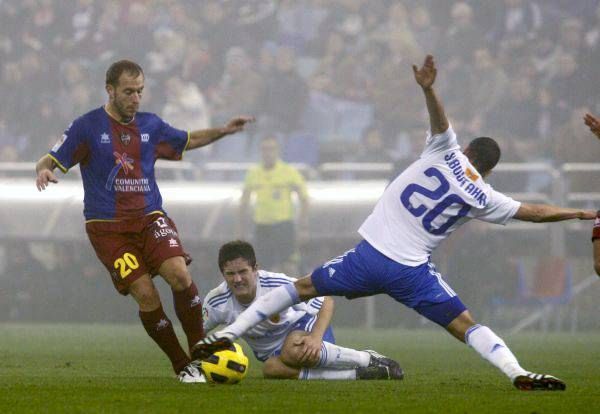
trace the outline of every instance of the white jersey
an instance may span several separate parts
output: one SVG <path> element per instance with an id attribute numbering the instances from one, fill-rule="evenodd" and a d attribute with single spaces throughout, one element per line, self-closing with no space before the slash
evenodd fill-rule
<path id="1" fill-rule="evenodd" d="M 275 351 L 279 350 L 288 334 L 292 331 L 294 324 L 307 315 L 313 319 L 307 323 L 307 327 L 316 323 L 316 315 L 319 311 L 323 303 L 324 297 L 317 297 L 290 307 L 279 314 L 271 316 L 262 322 L 256 325 L 246 332 L 242 337 L 252 349 L 258 359 L 264 361 Z M 228 325 L 234 322 L 237 318 L 250 304 L 241 305 L 224 282 L 209 292 L 204 301 L 204 329 L 208 331 L 219 325 Z M 264 295 L 273 289 L 286 284 L 292 284 L 297 280 L 280 273 L 275 273 L 259 270 L 257 276 L 256 297 Z"/>
<path id="2" fill-rule="evenodd" d="M 461 151 L 454 131 L 450 126 L 444 133 L 433 136 L 429 133 L 427 137 L 425 148 L 419 159 L 412 164 L 395 179 L 386 189 L 370 215 L 359 229 L 360 235 L 384 255 L 402 264 L 416 266 L 427 262 L 432 251 L 459 226 L 472 218 L 503 225 L 517 213 L 520 203 L 496 191 L 488 184 L 484 182 L 481 176 Z"/>

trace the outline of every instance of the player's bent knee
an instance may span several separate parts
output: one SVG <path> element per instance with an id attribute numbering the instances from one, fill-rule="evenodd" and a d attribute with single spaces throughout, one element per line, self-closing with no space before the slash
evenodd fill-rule
<path id="1" fill-rule="evenodd" d="M 296 345 L 296 343 L 301 337 L 309 335 L 308 333 L 303 331 L 292 331 L 286 338 L 282 347 L 280 357 L 282 362 L 288 366 L 293 367 L 300 368 L 302 365 L 300 361 L 302 356 L 301 353 L 302 348 L 300 345 Z"/>
<path id="2" fill-rule="evenodd" d="M 301 357 L 300 352 L 300 346 L 291 346 L 286 349 L 282 349 L 281 356 L 282 361 L 288 366 L 297 367 L 301 367 L 300 358 Z"/>
<path id="3" fill-rule="evenodd" d="M 312 279 L 310 275 L 308 275 L 298 280 L 294 284 L 299 296 L 303 300 L 307 300 L 319 296 L 319 295 L 314 286 L 312 282 Z"/>
<path id="4" fill-rule="evenodd" d="M 187 266 L 183 257 L 178 256 L 167 259 L 163 262 L 158 271 L 171 287 L 173 290 L 180 291 L 186 289 L 191 283 L 191 276 L 188 271 Z"/>

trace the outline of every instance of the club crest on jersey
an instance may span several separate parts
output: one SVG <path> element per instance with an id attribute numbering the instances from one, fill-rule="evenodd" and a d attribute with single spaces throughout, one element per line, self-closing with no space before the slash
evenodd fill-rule
<path id="1" fill-rule="evenodd" d="M 271 322 L 276 323 L 280 322 L 281 318 L 282 317 L 278 314 L 274 314 L 274 315 L 269 316 L 269 318 L 268 318 Z"/>
<path id="2" fill-rule="evenodd" d="M 140 137 L 141 137 L 141 142 L 144 143 L 149 142 L 150 136 L 148 133 L 142 133 Z"/>
<path id="3" fill-rule="evenodd" d="M 479 178 L 479 176 L 469 168 L 467 167 L 465 171 L 466 176 L 471 180 L 473 181 L 477 181 Z"/>
<path id="4" fill-rule="evenodd" d="M 124 132 L 120 134 L 120 139 L 123 144 L 123 145 L 127 146 L 131 142 L 131 138 L 130 135 Z"/>

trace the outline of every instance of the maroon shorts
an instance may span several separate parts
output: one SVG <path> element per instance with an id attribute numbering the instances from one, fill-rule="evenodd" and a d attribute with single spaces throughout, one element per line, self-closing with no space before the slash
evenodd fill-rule
<path id="1" fill-rule="evenodd" d="M 98 257 L 109 272 L 116 289 L 123 295 L 127 295 L 129 287 L 132 283 L 146 273 L 155 276 L 163 262 L 170 257 L 183 256 L 188 265 L 192 260 L 184 251 L 174 222 L 165 215 L 153 214 L 141 218 L 116 222 L 93 221 L 86 223 L 86 231 L 90 241 Z"/>

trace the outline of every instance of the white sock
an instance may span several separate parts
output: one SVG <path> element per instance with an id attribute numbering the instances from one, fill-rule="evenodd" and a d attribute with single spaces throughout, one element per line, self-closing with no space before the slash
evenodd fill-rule
<path id="1" fill-rule="evenodd" d="M 309 368 L 302 368 L 299 374 L 298 379 L 303 380 L 314 380 L 318 379 L 333 380 L 356 380 L 356 369 L 337 370 L 331 369 Z"/>
<path id="2" fill-rule="evenodd" d="M 323 341 L 321 350 L 320 361 L 314 366 L 321 368 L 331 368 L 341 370 L 360 367 L 368 367 L 370 360 L 370 354 L 366 352 L 343 347 L 327 342 Z"/>
<path id="3" fill-rule="evenodd" d="M 502 339 L 497 336 L 492 330 L 485 326 L 475 325 L 467 330 L 465 337 L 467 344 L 477 351 L 480 355 L 502 371 L 506 375 L 513 381 L 515 377 L 528 373 L 519 364 L 516 358 Z"/>
<path id="4" fill-rule="evenodd" d="M 240 337 L 249 329 L 267 318 L 284 310 L 291 306 L 300 302 L 296 287 L 292 284 L 281 286 L 258 298 L 243 312 L 242 312 L 232 324 L 224 328 L 220 332 L 225 332 L 233 334 L 235 339 Z"/>

